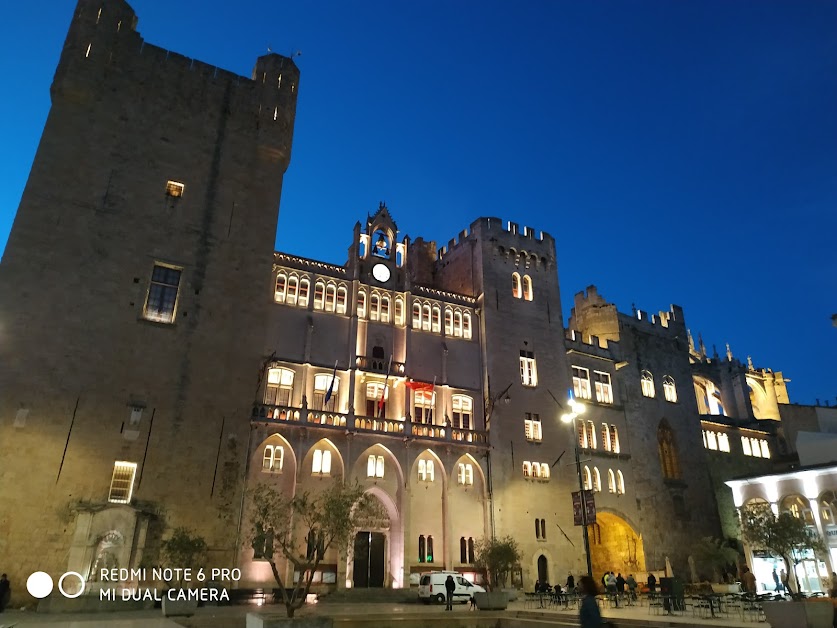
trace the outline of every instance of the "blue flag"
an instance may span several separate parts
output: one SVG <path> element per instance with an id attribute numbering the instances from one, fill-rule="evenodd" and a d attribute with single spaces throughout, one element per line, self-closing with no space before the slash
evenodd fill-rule
<path id="1" fill-rule="evenodd" d="M 324 399 L 324 406 L 328 403 L 332 395 L 334 387 L 335 380 L 336 378 L 337 362 L 336 360 L 335 364 L 331 382 Z"/>

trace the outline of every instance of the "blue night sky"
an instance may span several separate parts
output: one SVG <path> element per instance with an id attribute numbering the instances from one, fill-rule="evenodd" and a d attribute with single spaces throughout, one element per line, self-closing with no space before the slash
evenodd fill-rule
<path id="1" fill-rule="evenodd" d="M 285 55 L 300 49 L 301 78 L 292 162 L 285 179 L 276 248 L 342 265 L 355 222 L 386 200 L 403 234 L 445 243 L 479 216 L 496 216 L 547 231 L 555 237 L 566 320 L 574 293 L 592 283 L 621 309 L 661 310 L 674 302 L 684 307 L 688 326 L 722 354 L 727 341 L 737 357 L 786 373 L 792 402 L 837 401 L 837 330 L 830 321 L 837 302 L 837 1 L 769 1 L 499 2 L 492 0 L 381 2 L 246 0 L 134 0 L 141 34 L 149 42 L 247 76 L 267 46 Z M 74 0 L 29 0 L 8 6 L 0 30 L 0 61 L 5 97 L 0 100 L 0 247 L 4 246 L 49 109 L 49 87 L 75 4 Z"/>

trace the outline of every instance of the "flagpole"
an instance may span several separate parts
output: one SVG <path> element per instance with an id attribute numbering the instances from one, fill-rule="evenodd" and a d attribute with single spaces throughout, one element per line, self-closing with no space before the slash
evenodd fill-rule
<path id="1" fill-rule="evenodd" d="M 383 407 L 388 385 L 388 381 L 390 372 L 391 371 L 392 355 L 390 355 L 388 364 L 386 377 L 385 380 L 385 384 L 383 388 L 381 398 L 378 405 L 378 418 L 381 418 Z"/>

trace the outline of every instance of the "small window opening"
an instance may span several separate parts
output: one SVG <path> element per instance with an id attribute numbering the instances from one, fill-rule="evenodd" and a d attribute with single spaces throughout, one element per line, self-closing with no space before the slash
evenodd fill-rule
<path id="1" fill-rule="evenodd" d="M 276 108 L 275 106 L 273 120 L 276 121 L 278 117 L 278 105 Z"/>
<path id="2" fill-rule="evenodd" d="M 92 41 L 88 46 L 85 55 L 85 57 L 88 58 L 90 54 L 92 47 Z"/>
<path id="3" fill-rule="evenodd" d="M 102 9 L 101 7 L 98 11 L 96 20 L 96 24 L 99 24 L 102 13 Z"/>
<path id="4" fill-rule="evenodd" d="M 185 185 L 179 182 L 168 180 L 166 187 L 166 195 L 176 198 L 182 197 L 185 189 Z"/>

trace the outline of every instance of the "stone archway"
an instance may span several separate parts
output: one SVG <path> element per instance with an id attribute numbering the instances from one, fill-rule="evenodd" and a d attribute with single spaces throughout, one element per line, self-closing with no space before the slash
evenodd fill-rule
<path id="1" fill-rule="evenodd" d="M 621 572 L 625 576 L 630 573 L 637 574 L 644 573 L 646 569 L 644 548 L 642 538 L 626 520 L 614 513 L 598 511 L 596 515 L 598 522 L 589 526 L 589 535 L 591 559 L 594 579 L 598 580 L 605 571 Z"/>

